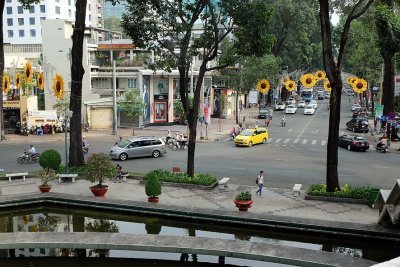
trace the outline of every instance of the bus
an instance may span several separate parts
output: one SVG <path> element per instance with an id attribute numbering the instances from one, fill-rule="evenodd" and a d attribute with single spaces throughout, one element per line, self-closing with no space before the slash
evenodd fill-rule
<path id="1" fill-rule="evenodd" d="M 301 92 L 301 96 L 303 100 L 307 102 L 311 101 L 313 97 L 312 95 L 312 91 L 304 91 L 304 90 Z"/>

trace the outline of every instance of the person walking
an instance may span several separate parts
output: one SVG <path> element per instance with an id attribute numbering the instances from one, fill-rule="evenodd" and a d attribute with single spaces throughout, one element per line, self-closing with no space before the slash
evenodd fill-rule
<path id="1" fill-rule="evenodd" d="M 259 176 L 258 174 L 257 183 L 259 188 L 258 189 L 256 192 L 257 195 L 261 196 L 262 194 L 262 189 L 264 182 L 264 174 L 263 170 L 261 170 Z"/>

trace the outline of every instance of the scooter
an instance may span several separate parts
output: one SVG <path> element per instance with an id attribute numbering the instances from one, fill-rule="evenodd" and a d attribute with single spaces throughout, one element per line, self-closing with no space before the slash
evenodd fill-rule
<path id="1" fill-rule="evenodd" d="M 89 149 L 89 144 L 86 144 L 86 146 L 82 147 L 83 153 L 88 153 Z"/>
<path id="2" fill-rule="evenodd" d="M 25 149 L 23 154 L 18 157 L 17 162 L 20 164 L 22 164 L 26 162 L 37 162 L 39 160 L 40 154 L 38 153 L 32 154 L 34 155 L 29 156 Z"/>
<path id="3" fill-rule="evenodd" d="M 376 152 L 380 152 L 384 153 L 388 152 L 388 147 L 385 145 L 380 145 L 382 146 L 377 146 L 376 148 Z"/>
<path id="4" fill-rule="evenodd" d="M 187 147 L 187 141 L 181 141 L 177 140 L 173 146 L 172 149 L 175 151 L 179 149 L 180 150 L 185 150 Z"/>

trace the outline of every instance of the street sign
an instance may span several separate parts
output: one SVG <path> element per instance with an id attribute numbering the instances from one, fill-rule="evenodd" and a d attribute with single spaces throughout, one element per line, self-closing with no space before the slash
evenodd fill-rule
<path id="1" fill-rule="evenodd" d="M 396 116 L 397 115 L 393 112 L 391 112 L 387 115 L 389 121 L 390 120 L 394 120 Z"/>
<path id="2" fill-rule="evenodd" d="M 384 105 L 376 105 L 376 109 L 375 111 L 376 117 L 381 117 L 383 114 Z"/>

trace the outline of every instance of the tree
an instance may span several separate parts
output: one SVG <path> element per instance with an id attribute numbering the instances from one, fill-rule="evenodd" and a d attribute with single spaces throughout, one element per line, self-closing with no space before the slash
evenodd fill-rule
<path id="1" fill-rule="evenodd" d="M 268 43 L 264 37 L 264 28 L 268 24 L 270 8 L 263 0 L 223 0 L 213 4 L 211 0 L 184 1 L 178 0 L 129 0 L 126 2 L 127 12 L 123 16 L 122 25 L 126 33 L 130 36 L 137 47 L 150 49 L 155 51 L 159 60 L 149 67 L 156 69 L 163 69 L 169 71 L 177 68 L 179 72 L 179 89 L 182 103 L 188 123 L 189 133 L 187 168 L 187 175 L 194 176 L 194 160 L 197 131 L 197 120 L 199 112 L 200 95 L 204 76 L 207 72 L 223 68 L 227 66 L 218 64 L 213 66 L 209 64 L 217 59 L 221 42 L 236 29 L 239 38 L 231 40 L 240 43 L 244 52 L 258 54 L 267 50 Z M 190 69 L 192 58 L 201 54 L 203 59 L 200 66 L 197 81 L 194 87 L 193 106 L 189 105 L 189 95 L 188 91 L 190 78 Z M 200 30 L 202 34 L 194 39 L 194 32 Z M 258 12 L 253 14 L 246 11 L 251 9 Z M 260 42 L 251 42 L 251 40 L 263 40 Z M 246 41 L 248 37 L 252 38 Z"/>
<path id="2" fill-rule="evenodd" d="M 123 100 L 118 103 L 118 107 L 120 108 L 122 112 L 126 113 L 127 116 L 132 117 L 133 121 L 133 130 L 132 134 L 134 137 L 134 130 L 135 124 L 134 126 L 135 119 L 142 115 L 145 107 L 145 105 L 138 89 L 131 89 L 127 91 L 126 91 L 123 96 Z"/>
<path id="3" fill-rule="evenodd" d="M 121 19 L 115 16 L 111 16 L 104 19 L 104 27 L 106 30 L 110 30 L 118 32 L 122 32 L 121 21 Z"/>
<path id="4" fill-rule="evenodd" d="M 329 13 L 330 9 L 330 0 L 319 0 L 320 12 L 320 18 L 323 53 L 323 60 L 326 73 L 331 85 L 330 110 L 327 153 L 326 183 L 328 192 L 333 192 L 337 189 L 340 189 L 338 177 L 338 172 L 337 168 L 338 162 L 338 141 L 340 118 L 340 112 L 342 88 L 343 87 L 341 74 L 344 55 L 350 29 L 351 23 L 365 13 L 374 0 L 358 0 L 351 8 L 351 10 L 345 21 L 340 37 L 340 43 L 338 47 L 338 54 L 334 56 L 334 47 L 332 43 L 332 37 L 330 17 Z"/>

